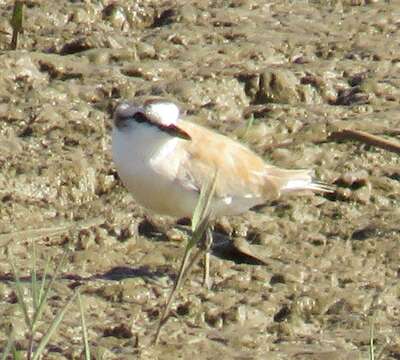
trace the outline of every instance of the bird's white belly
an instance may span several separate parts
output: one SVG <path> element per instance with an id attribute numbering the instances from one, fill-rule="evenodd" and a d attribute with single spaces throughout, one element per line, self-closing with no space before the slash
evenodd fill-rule
<path id="1" fill-rule="evenodd" d="M 190 217 L 192 214 L 197 201 L 197 194 L 193 191 L 188 191 L 168 179 L 161 178 L 157 173 L 151 171 L 142 171 L 139 173 L 120 171 L 120 175 L 123 182 L 138 203 L 150 210 L 158 214 L 162 214 L 177 217 Z"/>
<path id="2" fill-rule="evenodd" d="M 198 198 L 198 193 L 194 190 L 187 189 L 174 180 L 174 173 L 180 165 L 180 159 L 173 155 L 174 145 L 175 138 L 170 142 L 163 144 L 154 144 L 153 149 L 150 142 L 145 143 L 145 137 L 140 136 L 140 130 L 135 138 L 125 138 L 117 133 L 113 132 L 113 159 L 120 177 L 122 181 L 139 204 L 156 213 L 177 217 L 191 217 Z M 162 162 L 166 171 L 160 171 L 159 167 L 155 166 L 154 162 Z"/>

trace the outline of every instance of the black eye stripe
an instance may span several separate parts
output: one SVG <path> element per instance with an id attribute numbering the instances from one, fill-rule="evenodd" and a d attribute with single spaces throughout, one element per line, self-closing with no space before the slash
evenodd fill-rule
<path id="1" fill-rule="evenodd" d="M 119 128 L 121 129 L 125 127 L 132 121 L 134 121 L 138 123 L 146 123 L 152 125 L 153 125 L 150 118 L 146 116 L 143 112 L 138 111 L 132 114 L 117 114 L 115 118 L 115 125 Z"/>
<path id="2" fill-rule="evenodd" d="M 140 111 L 118 114 L 118 111 L 114 118 L 114 123 L 117 128 L 121 130 L 125 128 L 129 128 L 129 124 L 133 121 L 140 123 L 145 123 L 150 126 L 158 128 L 161 131 L 168 134 L 173 137 L 177 137 L 186 140 L 191 140 L 190 135 L 180 128 L 174 124 L 163 124 L 157 121 L 158 119 L 153 120 L 151 116 L 147 116 L 144 112 Z"/>
<path id="3" fill-rule="evenodd" d="M 133 116 L 133 118 L 136 122 L 141 123 L 145 122 L 149 122 L 149 121 L 148 117 L 144 114 L 140 112 L 136 112 Z"/>

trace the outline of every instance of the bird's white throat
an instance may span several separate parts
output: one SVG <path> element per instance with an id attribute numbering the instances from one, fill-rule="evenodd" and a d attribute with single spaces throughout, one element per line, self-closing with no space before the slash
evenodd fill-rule
<path id="1" fill-rule="evenodd" d="M 129 126 L 121 130 L 114 127 L 112 136 L 113 148 L 113 159 L 117 165 L 118 168 L 128 170 L 126 171 L 137 169 L 135 166 L 147 166 L 147 163 L 154 161 L 154 158 L 158 159 L 162 156 L 173 151 L 176 145 L 179 140 L 153 126 L 132 122 Z M 128 165 L 135 165 L 133 168 Z"/>

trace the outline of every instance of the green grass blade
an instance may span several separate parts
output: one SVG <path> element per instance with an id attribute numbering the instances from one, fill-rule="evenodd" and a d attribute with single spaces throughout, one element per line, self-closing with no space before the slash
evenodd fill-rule
<path id="1" fill-rule="evenodd" d="M 58 277 L 65 262 L 67 254 L 67 251 L 65 251 L 61 260 L 57 266 L 51 279 L 47 285 L 47 287 L 45 286 L 41 300 L 35 313 L 32 322 L 35 325 L 40 318 L 43 312 L 44 306 L 46 304 L 49 293 L 55 281 Z"/>
<path id="2" fill-rule="evenodd" d="M 162 328 L 168 318 L 171 305 L 189 273 L 191 268 L 196 264 L 203 250 L 199 249 L 194 258 L 189 261 L 192 249 L 203 237 L 208 227 L 211 214 L 210 207 L 215 192 L 217 176 L 219 174 L 215 171 L 213 178 L 206 184 L 202 187 L 198 201 L 192 217 L 192 234 L 186 246 L 178 275 L 161 316 L 156 332 L 154 343 L 158 342 Z"/>
<path id="3" fill-rule="evenodd" d="M 250 129 L 253 126 L 254 122 L 254 114 L 251 114 L 247 122 L 245 131 L 243 135 L 243 137 L 246 137 L 247 136 Z"/>
<path id="4" fill-rule="evenodd" d="M 23 356 L 22 351 L 17 351 L 15 347 L 16 346 L 13 346 L 12 351 L 12 359 L 15 360 L 23 360 L 24 357 Z"/>
<path id="5" fill-rule="evenodd" d="M 178 276 L 176 280 L 168 298 L 160 319 L 156 332 L 155 338 L 154 339 L 154 343 L 157 344 L 161 333 L 162 328 L 168 318 L 171 306 L 178 292 L 182 282 L 183 276 L 187 267 L 187 265 L 192 249 L 186 246 L 184 256 L 183 256 Z"/>
<path id="6" fill-rule="evenodd" d="M 4 351 L 2 355 L 1 356 L 1 360 L 6 360 L 13 347 L 14 343 L 14 334 L 12 330 L 11 333 L 7 341 L 7 343 L 4 349 Z"/>
<path id="7" fill-rule="evenodd" d="M 10 48 L 14 51 L 17 47 L 18 39 L 18 35 L 23 32 L 23 2 L 18 0 L 14 1 L 14 5 L 12 17 L 10 21 L 11 26 L 13 30 L 12 35 L 12 39 L 10 44 Z"/>
<path id="8" fill-rule="evenodd" d="M 32 259 L 31 280 L 31 288 L 34 312 L 36 312 L 38 304 L 38 291 L 37 276 L 36 261 L 37 263 L 36 254 L 36 248 L 34 243 L 33 241 L 32 248 Z"/>
<path id="9" fill-rule="evenodd" d="M 371 323 L 370 330 L 370 336 L 369 353 L 369 360 L 375 360 L 374 340 L 374 325 L 375 324 Z"/>
<path id="10" fill-rule="evenodd" d="M 216 170 L 213 177 L 206 185 L 202 187 L 199 198 L 192 216 L 192 231 L 194 235 L 201 226 L 205 219 L 210 217 L 210 208 L 215 191 L 218 173 Z M 192 240 L 188 242 L 193 246 L 196 242 Z"/>
<path id="11" fill-rule="evenodd" d="M 78 293 L 78 299 L 80 310 L 81 319 L 82 331 L 83 342 L 84 344 L 85 360 L 89 360 L 91 359 L 90 350 L 88 339 L 87 329 L 86 324 L 84 313 L 84 309 L 81 297 L 79 291 Z"/>
<path id="12" fill-rule="evenodd" d="M 67 310 L 70 305 L 74 300 L 77 294 L 77 291 L 62 309 L 60 310 L 50 326 L 48 330 L 44 335 L 39 343 L 37 348 L 32 358 L 32 360 L 38 360 L 41 356 L 44 350 L 50 339 L 56 330 L 63 319 Z"/>
<path id="13" fill-rule="evenodd" d="M 202 220 L 202 221 L 198 224 L 196 229 L 189 240 L 187 247 L 192 248 L 196 244 L 202 240 L 205 232 L 208 226 L 209 226 L 210 218 L 210 214 L 206 215 Z"/>
<path id="14" fill-rule="evenodd" d="M 28 308 L 26 303 L 24 299 L 23 291 L 19 276 L 12 256 L 11 253 L 8 253 L 9 262 L 11 266 L 13 274 L 15 278 L 15 287 L 18 303 L 22 310 L 24 315 L 25 322 L 30 330 L 32 326 L 32 322 L 29 316 L 28 312 Z"/>
<path id="15" fill-rule="evenodd" d="M 368 357 L 369 360 L 381 360 L 386 350 L 387 344 L 382 346 L 378 353 L 378 349 L 375 349 L 375 331 L 374 324 L 372 321 L 370 328 L 370 339 Z"/>
<path id="16" fill-rule="evenodd" d="M 38 303 L 40 304 L 43 298 L 43 296 L 45 289 L 46 282 L 47 276 L 49 271 L 51 258 L 49 257 L 48 257 L 45 265 L 44 272 L 42 277 L 41 286 L 38 295 Z"/>

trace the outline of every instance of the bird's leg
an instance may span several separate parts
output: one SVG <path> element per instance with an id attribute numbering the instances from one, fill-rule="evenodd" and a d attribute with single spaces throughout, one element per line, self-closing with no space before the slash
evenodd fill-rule
<path id="1" fill-rule="evenodd" d="M 211 288 L 210 271 L 210 252 L 213 240 L 212 229 L 209 227 L 207 227 L 202 244 L 202 247 L 204 251 L 204 263 L 203 282 L 203 286 L 209 289 Z"/>

